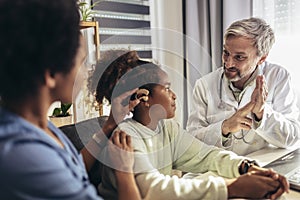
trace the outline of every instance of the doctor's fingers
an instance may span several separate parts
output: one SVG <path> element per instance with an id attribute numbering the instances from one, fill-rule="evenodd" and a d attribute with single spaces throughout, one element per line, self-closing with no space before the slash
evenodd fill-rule
<path id="1" fill-rule="evenodd" d="M 251 130 L 252 129 L 251 125 L 245 124 L 241 123 L 243 124 L 240 124 L 239 130 Z"/>
<path id="2" fill-rule="evenodd" d="M 261 75 L 258 75 L 256 78 L 256 85 L 255 89 L 257 89 L 261 88 L 262 84 L 263 84 L 262 79 L 263 79 Z"/>
<path id="3" fill-rule="evenodd" d="M 250 102 L 243 107 L 237 111 L 237 114 L 244 117 L 246 116 L 251 112 L 252 112 L 253 107 L 255 106 L 255 102 L 250 101 Z"/>
<path id="4" fill-rule="evenodd" d="M 266 95 L 267 97 L 268 93 L 268 85 L 267 87 L 266 83 L 263 83 L 261 87 L 257 89 L 259 93 L 260 96 L 262 96 Z"/>
<path id="5" fill-rule="evenodd" d="M 268 95 L 268 88 L 266 84 L 264 84 L 263 94 L 264 100 L 266 100 Z"/>
<path id="6" fill-rule="evenodd" d="M 252 110 L 255 104 L 251 101 L 248 103 L 243 107 L 238 110 L 238 113 L 243 116 L 245 116 L 249 114 Z"/>
<path id="7" fill-rule="evenodd" d="M 262 76 L 258 76 L 256 80 L 256 87 L 254 91 L 256 90 L 260 93 L 258 94 L 262 94 L 266 92 L 268 93 L 268 87 L 266 82 L 264 76 L 260 75 Z"/>
<path id="8" fill-rule="evenodd" d="M 240 119 L 240 123 L 245 124 L 251 126 L 252 124 L 253 119 L 252 121 L 252 119 L 248 117 L 245 117 Z"/>
<path id="9" fill-rule="evenodd" d="M 263 106 L 267 99 L 268 95 L 268 91 L 266 91 L 264 90 L 261 95 L 259 95 L 255 102 L 255 106 L 253 107 L 261 106 L 259 107 L 263 107 Z"/>
<path id="10" fill-rule="evenodd" d="M 240 129 L 246 130 L 250 130 L 252 126 L 252 119 L 246 117 L 242 117 L 234 115 L 234 116 L 231 117 L 224 121 L 224 126 L 227 127 L 228 127 L 229 132 L 236 132 L 242 130 Z"/>
<path id="11" fill-rule="evenodd" d="M 258 75 L 256 78 L 256 88 L 262 88 L 264 84 L 265 85 L 266 85 L 266 81 L 264 75 Z"/>

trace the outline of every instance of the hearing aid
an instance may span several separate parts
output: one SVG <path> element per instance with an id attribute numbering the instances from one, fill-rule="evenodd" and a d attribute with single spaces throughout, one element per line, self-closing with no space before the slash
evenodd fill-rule
<path id="1" fill-rule="evenodd" d="M 129 96 L 120 103 L 124 106 L 128 105 L 130 99 L 131 102 L 132 101 L 138 99 L 142 101 L 147 102 L 149 98 L 148 99 L 149 91 L 146 89 L 138 89 L 137 92 L 136 92 L 130 96 Z"/>
<path id="2" fill-rule="evenodd" d="M 149 92 L 149 90 L 145 89 L 141 88 L 143 89 L 138 89 L 138 91 L 131 96 L 131 100 L 135 100 L 138 99 L 145 102 L 148 101 L 149 97 L 148 98 Z"/>

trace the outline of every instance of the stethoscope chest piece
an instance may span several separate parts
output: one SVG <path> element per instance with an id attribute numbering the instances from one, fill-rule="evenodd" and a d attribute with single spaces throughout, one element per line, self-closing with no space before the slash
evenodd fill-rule
<path id="1" fill-rule="evenodd" d="M 221 99 L 220 98 L 220 103 L 218 104 L 218 108 L 222 110 L 224 110 L 226 107 L 225 102 Z"/>

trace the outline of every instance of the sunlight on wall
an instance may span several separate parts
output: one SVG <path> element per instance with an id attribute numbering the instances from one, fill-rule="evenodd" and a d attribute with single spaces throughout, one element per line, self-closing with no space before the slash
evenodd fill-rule
<path id="1" fill-rule="evenodd" d="M 268 57 L 269 62 L 277 63 L 284 67 L 290 72 L 294 86 L 295 86 L 295 90 L 300 94 L 300 80 L 298 76 L 298 75 L 300 71 L 299 60 L 298 61 L 300 54 L 300 36 L 276 36 L 276 41 Z"/>
<path id="2" fill-rule="evenodd" d="M 300 55 L 300 15 L 299 11 L 300 7 L 300 1 L 296 0 L 253 0 L 253 15 L 265 19 L 267 23 L 271 25 L 274 30 L 275 34 L 275 44 L 271 50 L 267 60 L 271 62 L 279 64 L 287 69 L 291 73 L 292 82 L 298 97 L 298 104 L 300 108 L 300 80 L 298 77 L 300 70 L 298 58 Z"/>

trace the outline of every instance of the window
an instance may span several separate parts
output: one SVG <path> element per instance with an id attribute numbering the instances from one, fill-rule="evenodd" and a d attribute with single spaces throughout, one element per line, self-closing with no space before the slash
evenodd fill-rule
<path id="1" fill-rule="evenodd" d="M 299 63 L 298 59 L 300 50 L 300 15 L 299 11 L 300 7 L 300 0 L 253 0 L 253 15 L 264 19 L 271 25 L 275 32 L 275 43 L 269 54 L 268 59 L 271 62 L 277 63 L 288 69 L 292 76 L 292 80 L 294 84 L 296 90 L 300 95 L 300 87 L 296 88 L 300 84 L 300 80 L 296 80 L 295 74 L 299 71 Z"/>
<path id="2" fill-rule="evenodd" d="M 298 12 L 300 8 L 300 1 L 296 0 L 254 0 L 253 3 L 253 10 L 254 16 L 258 16 L 266 20 L 270 24 L 271 24 L 275 31 L 278 35 L 282 35 L 286 34 L 290 35 L 294 35 L 300 32 L 300 13 Z"/>

